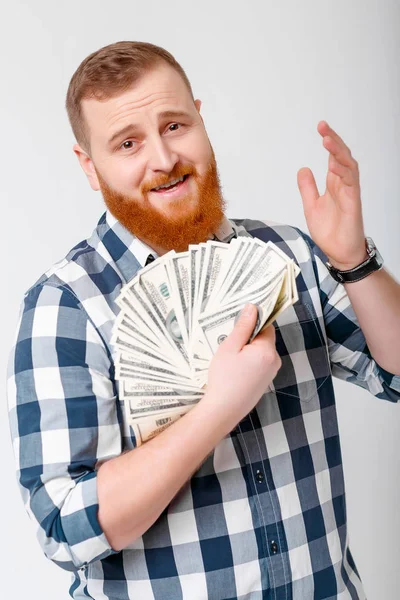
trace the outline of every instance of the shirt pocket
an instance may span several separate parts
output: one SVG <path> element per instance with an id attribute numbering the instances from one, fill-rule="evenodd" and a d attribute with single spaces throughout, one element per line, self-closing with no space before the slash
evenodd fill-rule
<path id="1" fill-rule="evenodd" d="M 274 322 L 276 333 L 276 347 L 282 361 L 282 365 L 277 375 L 266 391 L 273 391 L 279 395 L 297 398 L 302 402 L 308 402 L 317 395 L 318 390 L 331 374 L 331 370 L 328 350 L 321 327 L 321 322 L 317 317 L 312 305 L 297 303 L 284 311 Z"/>

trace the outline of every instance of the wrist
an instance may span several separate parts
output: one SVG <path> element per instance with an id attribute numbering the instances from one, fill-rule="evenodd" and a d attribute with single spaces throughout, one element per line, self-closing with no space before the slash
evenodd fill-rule
<path id="1" fill-rule="evenodd" d="M 238 407 L 231 397 L 224 399 L 223 394 L 227 392 L 218 392 L 215 388 L 206 388 L 206 392 L 202 398 L 190 412 L 195 410 L 205 416 L 206 421 L 214 427 L 221 439 L 236 427 L 237 423 L 251 410 L 247 411 L 246 406 L 243 410 L 243 401 Z"/>
<path id="2" fill-rule="evenodd" d="M 332 258 L 328 256 L 329 263 L 336 269 L 340 271 L 347 271 L 356 268 L 364 262 L 369 259 L 369 255 L 365 247 L 362 252 L 358 253 L 356 257 L 355 254 L 348 262 L 344 263 L 339 262 Z"/>
<path id="3" fill-rule="evenodd" d="M 338 262 L 333 259 L 333 264 L 327 261 L 326 265 L 332 277 L 338 282 L 342 284 L 349 283 L 353 283 L 359 281 L 374 272 L 382 268 L 383 264 L 383 259 L 378 250 L 372 238 L 366 236 L 365 240 L 366 244 L 365 248 L 366 254 L 359 253 L 357 260 L 354 256 L 354 261 L 347 263 Z"/>

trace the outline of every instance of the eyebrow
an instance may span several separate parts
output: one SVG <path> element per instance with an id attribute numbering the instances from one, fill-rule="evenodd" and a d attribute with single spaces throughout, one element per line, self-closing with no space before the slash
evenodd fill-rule
<path id="1" fill-rule="evenodd" d="M 113 134 L 109 140 L 107 144 L 111 148 L 114 142 L 118 139 L 130 133 L 134 133 L 140 130 L 142 128 L 136 124 L 130 123 L 124 127 Z M 191 118 L 190 114 L 184 111 L 172 110 L 168 110 L 160 113 L 158 115 L 159 120 L 164 120 L 168 118 Z"/>

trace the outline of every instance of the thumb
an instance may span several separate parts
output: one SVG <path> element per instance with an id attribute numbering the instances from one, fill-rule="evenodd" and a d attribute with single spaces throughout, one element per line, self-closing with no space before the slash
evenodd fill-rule
<path id="1" fill-rule="evenodd" d="M 297 176 L 297 181 L 299 189 L 303 202 L 304 212 L 308 214 L 316 207 L 319 197 L 319 193 L 316 184 L 314 176 L 311 170 L 307 167 L 303 167 L 298 171 Z"/>
<path id="2" fill-rule="evenodd" d="M 238 352 L 247 344 L 256 325 L 258 312 L 257 307 L 253 304 L 246 304 L 240 314 L 238 321 L 237 321 L 233 330 L 223 343 L 224 347 L 234 352 Z"/>

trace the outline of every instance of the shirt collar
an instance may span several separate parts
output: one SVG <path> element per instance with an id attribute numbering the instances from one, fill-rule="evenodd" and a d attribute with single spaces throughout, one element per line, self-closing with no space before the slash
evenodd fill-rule
<path id="1" fill-rule="evenodd" d="M 141 268 L 145 266 L 147 258 L 151 253 L 156 259 L 158 255 L 153 249 L 131 233 L 107 210 L 100 219 L 97 226 L 97 231 L 100 239 L 113 260 L 117 265 L 119 272 L 127 283 L 136 273 Z M 210 238 L 222 242 L 228 242 L 237 235 L 237 229 L 233 221 L 229 220 L 225 215 L 219 227 Z"/>

